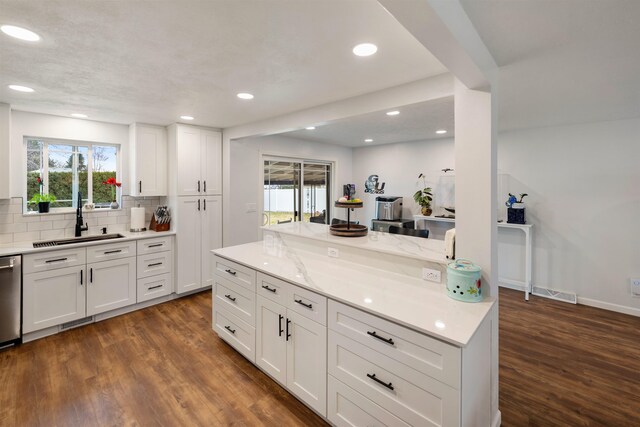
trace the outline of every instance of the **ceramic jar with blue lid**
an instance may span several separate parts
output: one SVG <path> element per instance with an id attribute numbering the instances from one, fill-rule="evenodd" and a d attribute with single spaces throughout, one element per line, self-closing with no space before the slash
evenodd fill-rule
<path id="1" fill-rule="evenodd" d="M 458 259 L 453 262 L 449 263 L 447 267 L 447 280 L 446 287 L 448 296 L 454 299 L 466 302 L 479 302 L 483 299 L 482 295 L 481 268 L 470 261 L 465 259 Z"/>

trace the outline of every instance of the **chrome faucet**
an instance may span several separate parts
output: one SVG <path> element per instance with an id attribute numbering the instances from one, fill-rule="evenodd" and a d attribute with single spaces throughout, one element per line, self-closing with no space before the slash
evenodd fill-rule
<path id="1" fill-rule="evenodd" d="M 82 196 L 81 192 L 78 192 L 78 204 L 76 213 L 75 236 L 76 237 L 81 237 L 82 230 L 83 231 L 87 231 L 88 229 L 88 224 L 87 224 L 83 227 L 84 224 L 82 214 Z"/>

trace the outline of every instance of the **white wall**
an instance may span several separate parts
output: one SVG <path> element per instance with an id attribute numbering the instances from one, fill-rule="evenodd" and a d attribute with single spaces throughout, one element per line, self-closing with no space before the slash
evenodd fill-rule
<path id="1" fill-rule="evenodd" d="M 26 162 L 22 139 L 26 136 L 108 143 L 121 145 L 120 157 L 121 161 L 121 180 L 123 184 L 122 194 L 129 194 L 128 165 L 128 143 L 129 139 L 128 130 L 128 125 L 115 124 L 41 114 L 18 111 L 12 110 L 11 115 L 11 197 L 23 197 L 25 190 Z"/>
<path id="2" fill-rule="evenodd" d="M 536 286 L 578 293 L 579 302 L 598 305 L 640 315 L 640 298 L 630 297 L 629 277 L 640 277 L 640 162 L 640 119 L 627 120 L 543 128 L 502 133 L 499 137 L 498 166 L 501 172 L 508 174 L 508 192 L 530 194 L 525 200 L 527 221 L 534 224 L 534 260 L 533 281 Z M 519 257 L 518 253 L 508 249 L 500 252 L 501 271 L 510 265 L 510 257 Z M 514 262 L 512 275 L 520 275 L 519 264 Z M 603 306 L 593 300 L 607 302 Z"/>
<path id="3" fill-rule="evenodd" d="M 427 185 L 432 187 L 435 193 L 437 185 L 443 174 L 442 169 L 447 168 L 455 168 L 454 147 L 454 140 L 449 138 L 383 145 L 362 147 L 353 150 L 353 179 L 356 186 L 357 196 L 364 200 L 364 208 L 356 210 L 355 218 L 359 220 L 361 224 L 371 227 L 371 219 L 375 218 L 375 198 L 379 195 L 364 193 L 364 183 L 371 174 L 378 174 L 380 182 L 385 182 L 385 192 L 382 196 L 403 196 L 403 218 L 412 219 L 413 214 L 420 214 L 420 208 L 413 199 L 413 194 L 422 187 L 422 180 L 418 180 L 419 173 L 424 173 L 427 177 Z M 432 206 L 439 205 L 439 201 L 434 199 Z"/>
<path id="4" fill-rule="evenodd" d="M 341 191 L 342 184 L 351 182 L 352 152 L 351 148 L 316 143 L 282 136 L 267 136 L 235 140 L 230 143 L 230 162 L 228 166 L 229 179 L 228 183 L 229 189 L 225 196 L 230 214 L 224 220 L 225 234 L 225 246 L 229 246 L 256 241 L 260 239 L 259 228 L 262 224 L 261 206 L 264 195 L 262 185 L 263 172 L 262 155 L 268 155 L 328 161 L 335 161 L 334 182 L 333 191 Z M 256 208 L 255 212 L 247 212 L 247 204 L 255 204 Z"/>

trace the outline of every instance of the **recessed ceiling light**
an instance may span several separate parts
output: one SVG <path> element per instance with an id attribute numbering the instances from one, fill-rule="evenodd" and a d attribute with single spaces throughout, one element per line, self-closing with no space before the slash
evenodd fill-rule
<path id="1" fill-rule="evenodd" d="M 316 129 L 315 126 L 310 126 L 305 128 L 307 130 L 314 130 Z"/>
<path id="2" fill-rule="evenodd" d="M 238 92 L 237 97 L 244 100 L 249 100 L 254 98 L 254 95 L 253 95 L 249 93 L 239 93 Z"/>
<path id="3" fill-rule="evenodd" d="M 373 139 L 367 138 L 369 139 L 365 139 L 364 142 L 368 143 L 373 142 Z"/>
<path id="4" fill-rule="evenodd" d="M 87 118 L 88 116 L 84 114 L 80 113 L 72 113 L 71 116 L 77 118 Z"/>
<path id="5" fill-rule="evenodd" d="M 194 117 L 186 115 L 183 115 L 179 117 L 183 120 L 187 120 L 189 121 L 194 120 Z"/>
<path id="6" fill-rule="evenodd" d="M 33 32 L 24 28 L 19 27 L 10 25 L 0 25 L 0 30 L 9 36 L 23 40 L 32 42 L 40 40 L 40 36 Z"/>
<path id="7" fill-rule="evenodd" d="M 436 134 L 446 134 L 447 132 L 447 130 L 441 129 L 439 130 L 438 131 L 437 129 Z"/>
<path id="8" fill-rule="evenodd" d="M 21 92 L 27 92 L 29 93 L 34 91 L 35 90 L 29 87 L 18 85 L 9 85 L 8 87 L 13 90 Z"/>
<path id="9" fill-rule="evenodd" d="M 376 45 L 369 43 L 364 43 L 356 45 L 353 49 L 353 53 L 358 56 L 368 56 L 372 55 L 376 53 L 378 49 Z"/>
<path id="10" fill-rule="evenodd" d="M 390 111 L 386 113 L 386 115 L 391 116 L 395 116 L 400 114 L 400 112 L 396 110 L 392 111 Z"/>

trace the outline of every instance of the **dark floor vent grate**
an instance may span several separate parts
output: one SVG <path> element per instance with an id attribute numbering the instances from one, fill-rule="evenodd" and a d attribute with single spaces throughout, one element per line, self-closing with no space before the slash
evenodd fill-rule
<path id="1" fill-rule="evenodd" d="M 63 324 L 61 329 L 64 330 L 72 328 L 89 323 L 93 323 L 93 316 L 91 316 L 73 321 Z"/>

